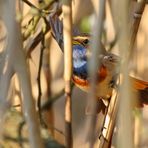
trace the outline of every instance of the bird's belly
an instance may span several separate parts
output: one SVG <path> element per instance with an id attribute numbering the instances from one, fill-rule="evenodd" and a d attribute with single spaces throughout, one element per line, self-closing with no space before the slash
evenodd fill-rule
<path id="1" fill-rule="evenodd" d="M 105 81 L 99 83 L 97 86 L 96 94 L 98 98 L 99 97 L 101 99 L 109 99 L 112 94 L 113 89 L 110 85 L 109 83 L 110 81 L 111 80 L 108 79 L 104 80 Z"/>
<path id="2" fill-rule="evenodd" d="M 110 86 L 109 82 L 110 82 L 112 78 L 108 77 L 107 78 L 102 81 L 103 82 L 98 82 L 97 86 L 96 87 L 96 96 L 101 99 L 109 99 L 112 93 L 113 88 Z M 78 78 L 80 77 L 75 76 L 74 78 L 73 76 L 73 80 L 75 84 L 75 85 L 84 91 L 88 92 L 90 88 L 90 84 L 87 80 L 83 81 L 85 80 Z"/>
<path id="3" fill-rule="evenodd" d="M 89 88 L 89 82 L 86 80 L 80 78 L 80 77 L 73 75 L 72 79 L 75 85 L 84 91 L 88 92 Z"/>

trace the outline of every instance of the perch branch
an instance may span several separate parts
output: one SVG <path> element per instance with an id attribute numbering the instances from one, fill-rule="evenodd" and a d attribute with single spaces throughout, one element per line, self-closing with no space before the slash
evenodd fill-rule
<path id="1" fill-rule="evenodd" d="M 111 142 L 114 129 L 114 127 L 116 119 L 118 107 L 119 100 L 117 96 L 118 92 L 115 90 L 114 89 L 113 94 L 111 100 L 109 104 L 107 114 L 105 118 L 105 122 L 103 126 L 102 134 L 99 140 L 98 141 L 98 147 L 101 148 L 106 148 L 110 146 Z"/>

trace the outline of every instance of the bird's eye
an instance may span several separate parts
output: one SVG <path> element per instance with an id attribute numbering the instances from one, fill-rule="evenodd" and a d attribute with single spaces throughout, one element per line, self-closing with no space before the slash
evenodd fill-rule
<path id="1" fill-rule="evenodd" d="M 113 57 L 111 55 L 109 58 L 110 63 L 111 62 L 113 61 Z"/>
<path id="2" fill-rule="evenodd" d="M 86 45 L 90 42 L 88 41 L 90 40 L 86 39 L 82 42 Z"/>

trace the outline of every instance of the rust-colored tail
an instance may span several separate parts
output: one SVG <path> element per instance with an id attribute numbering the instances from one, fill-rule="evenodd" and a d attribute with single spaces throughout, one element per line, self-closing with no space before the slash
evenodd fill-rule
<path id="1" fill-rule="evenodd" d="M 138 93 L 138 106 L 144 107 L 142 106 L 145 104 L 147 104 L 148 106 L 148 82 L 141 80 L 131 77 L 132 84 L 135 92 L 136 90 Z"/>

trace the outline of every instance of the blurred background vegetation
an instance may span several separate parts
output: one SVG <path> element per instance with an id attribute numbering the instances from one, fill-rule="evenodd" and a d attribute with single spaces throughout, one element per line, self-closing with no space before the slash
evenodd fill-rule
<path id="1" fill-rule="evenodd" d="M 62 16 L 61 7 L 61 0 L 18 0 L 16 8 L 16 20 L 21 23 L 21 31 L 23 39 L 23 47 L 26 54 L 26 59 L 28 66 L 31 79 L 31 85 L 34 99 L 37 101 L 39 97 L 41 100 L 41 106 L 53 99 L 57 99 L 54 102 L 46 105 L 42 112 L 42 118 L 47 128 L 41 124 L 42 134 L 46 142 L 54 145 L 59 144 L 57 147 L 61 147 L 65 144 L 64 127 L 65 129 L 64 114 L 64 102 L 65 102 L 63 90 L 64 86 L 63 75 L 63 55 L 57 44 L 51 35 L 49 21 L 50 14 L 56 11 Z M 22 105 L 21 96 L 21 91 L 16 74 L 12 79 L 11 83 L 10 94 L 11 106 L 5 117 L 4 132 L 4 139 L 0 141 L 0 145 L 5 148 L 18 147 L 29 147 L 28 140 L 28 130 L 22 112 L 21 103 Z M 148 63 L 147 59 L 148 55 L 148 26 L 147 28 L 148 20 L 148 8 L 146 4 L 141 20 L 134 49 L 132 53 L 129 65 L 131 68 L 130 74 L 138 78 L 148 81 Z M 84 128 L 84 124 L 89 116 L 85 116 L 85 108 L 87 99 L 86 94 L 76 87 L 74 87 L 72 93 L 72 112 L 73 120 L 72 125 L 73 129 L 74 147 L 81 147 L 83 148 L 87 146 L 86 135 Z M 73 21 L 73 26 L 77 27 L 82 32 L 87 33 L 91 33 L 91 28 L 95 20 L 94 13 L 98 8 L 96 0 L 82 0 L 80 1 L 74 0 L 72 5 Z M 110 6 L 110 0 L 106 1 L 106 11 L 105 15 L 102 41 L 107 49 L 116 54 L 118 54 L 118 47 L 116 44 L 116 36 Z M 135 114 L 135 126 L 138 130 L 138 147 L 148 147 L 148 115 L 147 117 L 148 109 L 146 105 L 144 109 L 135 109 L 133 113 Z M 0 49 L 2 54 L 7 43 L 7 32 L 2 20 L 0 22 Z M 41 90 L 39 94 L 39 78 L 41 74 Z M 139 2 L 135 1 L 132 1 L 133 8 Z M 43 56 L 41 60 L 42 47 L 44 46 Z M 117 13 L 120 13 L 120 8 L 117 8 Z M 39 71 L 39 66 L 41 66 L 41 73 Z M 36 107 L 38 110 L 38 106 L 36 102 Z M 134 11 L 134 8 L 131 13 Z"/>

